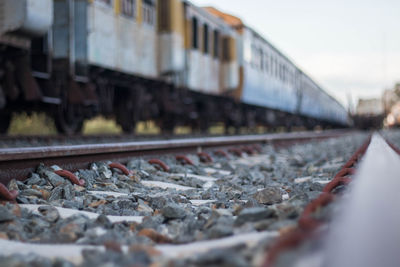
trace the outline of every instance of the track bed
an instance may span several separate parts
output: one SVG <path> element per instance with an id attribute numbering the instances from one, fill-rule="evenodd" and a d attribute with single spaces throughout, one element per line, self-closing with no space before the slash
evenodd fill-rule
<path id="1" fill-rule="evenodd" d="M 168 165 L 168 171 L 157 165 L 150 164 L 147 156 L 132 158 L 125 163 L 129 173 L 108 161 L 92 162 L 88 168 L 78 170 L 74 173 L 81 185 L 71 183 L 61 175 L 57 175 L 58 166 L 41 165 L 24 181 L 11 180 L 8 185 L 9 190 L 18 190 L 17 204 L 11 202 L 1 206 L 0 229 L 1 262 L 11 266 L 21 263 L 49 266 L 91 266 L 109 264 L 113 266 L 187 266 L 259 266 L 266 263 L 266 258 L 281 237 L 296 229 L 304 211 L 310 201 L 317 198 L 339 170 L 367 138 L 367 134 L 355 133 L 348 135 L 284 147 L 264 144 L 255 147 L 250 144 L 240 144 L 235 148 L 242 148 L 240 152 L 234 149 L 232 144 L 218 153 L 212 154 L 212 161 L 203 154 L 189 153 L 186 158 L 166 154 L 158 158 Z M 323 208 L 315 215 L 323 218 L 328 212 Z M 282 266 L 289 266 L 285 260 Z"/>

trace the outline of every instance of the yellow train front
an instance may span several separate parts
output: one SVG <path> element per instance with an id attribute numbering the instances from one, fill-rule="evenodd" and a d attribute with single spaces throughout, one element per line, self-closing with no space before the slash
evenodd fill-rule
<path id="1" fill-rule="evenodd" d="M 269 81 L 267 75 L 256 68 L 257 53 L 248 54 L 247 48 L 253 41 L 258 46 L 272 47 L 265 40 L 238 19 L 209 8 L 204 9 L 182 0 L 5 0 L 1 3 L 7 6 L 8 10 L 23 10 L 19 16 L 33 25 L 40 25 L 41 29 L 32 30 L 24 24 L 14 27 L 7 27 L 9 20 L 17 20 L 14 13 L 1 9 L 0 34 L 0 105 L 2 121 L 0 129 L 3 133 L 7 128 L 11 112 L 23 110 L 43 110 L 55 118 L 56 126 L 60 132 L 70 134 L 80 132 L 84 120 L 99 114 L 109 117 L 115 117 L 125 132 L 132 132 L 138 120 L 154 120 L 166 132 L 172 131 L 176 125 L 188 125 L 205 132 L 213 122 L 223 122 L 227 126 L 241 127 L 246 126 L 252 127 L 258 124 L 275 126 L 286 125 L 290 117 L 321 119 L 329 121 L 340 108 L 327 113 L 325 117 L 318 118 L 320 112 L 309 112 L 309 107 L 300 104 L 302 99 L 307 99 L 306 88 L 301 88 L 302 80 L 308 78 L 275 48 L 271 48 L 276 58 L 274 62 L 283 62 L 279 69 L 293 74 L 292 83 L 285 79 L 285 73 L 275 72 L 282 80 Z M 280 98 L 272 98 L 268 93 L 278 90 Z M 327 103 L 320 103 L 321 108 L 336 103 L 327 98 Z M 343 114 L 340 121 L 330 121 L 335 124 L 345 124 Z M 322 90 L 317 88 L 311 94 L 321 94 Z"/>

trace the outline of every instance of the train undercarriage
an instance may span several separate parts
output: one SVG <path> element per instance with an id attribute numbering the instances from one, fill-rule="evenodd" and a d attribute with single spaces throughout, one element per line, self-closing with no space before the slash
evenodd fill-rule
<path id="1" fill-rule="evenodd" d="M 340 127 L 328 122 L 324 122 L 294 114 L 245 104 L 235 101 L 231 96 L 213 96 L 196 92 L 183 88 L 178 88 L 164 81 L 152 80 L 125 74 L 97 67 L 88 67 L 86 77 L 73 80 L 68 73 L 69 63 L 64 61 L 53 61 L 45 54 L 38 52 L 43 49 L 32 49 L 31 54 L 23 50 L 2 46 L 0 52 L 0 133 L 6 133 L 13 112 L 19 112 L 44 111 L 54 119 L 58 132 L 65 134 L 73 134 L 81 132 L 84 120 L 99 115 L 115 119 L 125 132 L 133 132 L 137 122 L 152 120 L 166 133 L 172 133 L 175 126 L 189 126 L 195 131 L 206 132 L 213 123 L 224 123 L 226 129 L 232 127 L 237 130 L 242 126 L 253 130 L 258 126 L 265 126 L 272 129 L 280 127 L 284 127 L 289 130 L 293 127 L 303 127 L 311 130 L 318 125 L 322 127 Z"/>

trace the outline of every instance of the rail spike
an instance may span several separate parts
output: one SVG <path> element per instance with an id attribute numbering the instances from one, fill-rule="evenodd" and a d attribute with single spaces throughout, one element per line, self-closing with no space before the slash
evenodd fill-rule
<path id="1" fill-rule="evenodd" d="M 148 160 L 148 163 L 154 165 L 156 165 L 162 168 L 165 172 L 169 172 L 170 171 L 170 167 L 164 162 L 159 159 L 152 159 Z"/>
<path id="2" fill-rule="evenodd" d="M 79 180 L 74 174 L 69 171 L 65 170 L 56 170 L 55 173 L 60 176 L 64 177 L 68 179 L 74 184 L 81 186 L 84 186 L 85 184 L 85 180 L 81 179 Z"/>
<path id="3" fill-rule="evenodd" d="M 110 168 L 114 168 L 119 170 L 124 174 L 127 176 L 129 176 L 131 173 L 125 166 L 119 163 L 113 162 L 114 163 L 110 163 L 109 166 Z"/>
<path id="4" fill-rule="evenodd" d="M 8 201 L 15 201 L 19 193 L 18 191 L 14 190 L 8 190 L 8 189 L 4 184 L 0 183 L 0 199 L 2 199 Z"/>
<path id="5" fill-rule="evenodd" d="M 186 156 L 184 155 L 178 155 L 175 157 L 177 161 L 184 162 L 182 163 L 190 165 L 194 166 L 195 165 L 193 161 Z"/>

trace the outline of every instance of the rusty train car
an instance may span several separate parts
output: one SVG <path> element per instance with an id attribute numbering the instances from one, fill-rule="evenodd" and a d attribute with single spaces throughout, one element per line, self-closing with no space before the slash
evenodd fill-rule
<path id="1" fill-rule="evenodd" d="M 237 18 L 221 12 L 213 8 L 202 8 L 184 0 L 2 0 L 0 4 L 0 132 L 6 132 L 12 112 L 41 110 L 53 116 L 59 132 L 71 134 L 81 131 L 84 120 L 100 114 L 109 117 L 115 117 L 125 132 L 131 132 L 139 120 L 153 120 L 165 131 L 172 131 L 176 125 L 188 125 L 205 132 L 212 123 L 221 122 L 234 127 L 263 125 L 271 127 L 305 126 L 310 129 L 316 125 L 338 127 L 346 127 L 350 123 L 345 109 L 268 41 Z"/>

